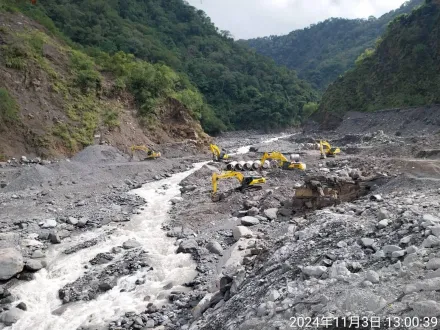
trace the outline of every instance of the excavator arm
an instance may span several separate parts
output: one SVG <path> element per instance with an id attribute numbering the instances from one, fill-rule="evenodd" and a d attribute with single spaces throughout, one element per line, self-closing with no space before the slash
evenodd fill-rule
<path id="1" fill-rule="evenodd" d="M 267 180 L 265 178 L 257 176 L 244 176 L 241 172 L 228 171 L 220 174 L 216 173 L 213 173 L 212 178 L 212 201 L 217 201 L 221 198 L 217 194 L 217 184 L 218 180 L 223 179 L 231 178 L 235 178 L 242 184 L 238 189 L 242 191 L 254 188 L 255 189 L 261 189 L 260 184 L 264 184 Z"/>
<path id="2" fill-rule="evenodd" d="M 261 166 L 263 166 L 264 162 L 269 159 L 278 160 L 280 161 L 280 165 L 282 169 L 286 169 L 290 170 L 294 169 L 305 170 L 306 168 L 306 164 L 299 162 L 290 162 L 282 153 L 278 152 L 274 152 L 270 153 L 265 153 L 262 158 L 261 161 Z"/>
<path id="3" fill-rule="evenodd" d="M 263 166 L 264 162 L 269 159 L 279 160 L 281 163 L 282 166 L 284 164 L 282 163 L 288 162 L 287 158 L 282 154 L 279 152 L 275 152 L 269 153 L 265 152 L 261 160 L 261 166 Z"/>

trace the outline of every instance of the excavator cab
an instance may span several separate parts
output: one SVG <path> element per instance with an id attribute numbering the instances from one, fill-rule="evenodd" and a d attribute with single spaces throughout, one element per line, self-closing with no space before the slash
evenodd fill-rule
<path id="1" fill-rule="evenodd" d="M 132 160 L 135 154 L 139 152 L 147 156 L 142 159 L 143 161 L 152 159 L 156 159 L 161 157 L 161 153 L 159 152 L 157 152 L 147 147 L 142 145 L 143 146 L 133 146 L 129 149 L 131 149 L 130 161 Z"/>
<path id="2" fill-rule="evenodd" d="M 213 173 L 212 178 L 212 190 L 211 197 L 212 201 L 216 202 L 222 199 L 224 199 L 227 193 L 217 194 L 217 182 L 222 179 L 232 178 L 236 178 L 241 184 L 238 188 L 234 189 L 242 192 L 252 190 L 261 190 L 262 188 L 261 184 L 263 184 L 267 181 L 264 177 L 258 176 L 244 176 L 241 172 L 228 171 L 220 174 L 216 173 Z"/>

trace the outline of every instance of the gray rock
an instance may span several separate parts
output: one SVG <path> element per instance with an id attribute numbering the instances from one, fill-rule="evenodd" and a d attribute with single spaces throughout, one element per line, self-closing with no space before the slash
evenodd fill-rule
<path id="1" fill-rule="evenodd" d="M 435 223 L 439 223 L 440 221 L 440 219 L 439 218 L 434 216 L 430 214 L 423 214 L 422 219 L 424 221 L 432 222 Z"/>
<path id="2" fill-rule="evenodd" d="M 440 225 L 437 225 L 433 226 L 429 227 L 429 228 L 434 236 L 439 237 L 440 237 Z"/>
<path id="3" fill-rule="evenodd" d="M 33 271 L 37 271 L 43 268 L 44 268 L 44 263 L 46 263 L 42 260 L 41 260 L 30 259 L 26 261 L 25 268 L 28 270 Z"/>
<path id="4" fill-rule="evenodd" d="M 11 309 L 0 314 L 0 321 L 9 326 L 15 323 L 21 318 L 24 313 L 24 311 L 20 309 L 16 308 L 11 308 Z"/>
<path id="5" fill-rule="evenodd" d="M 378 211 L 377 216 L 379 220 L 390 219 L 390 214 L 386 209 L 382 208 Z"/>
<path id="6" fill-rule="evenodd" d="M 351 273 L 350 272 L 347 268 L 345 262 L 335 262 L 332 266 L 330 270 L 330 278 L 341 278 L 345 277 L 350 276 Z"/>
<path id="7" fill-rule="evenodd" d="M 406 249 L 406 253 L 409 254 L 413 254 L 417 252 L 418 250 L 419 249 L 415 246 L 410 246 Z"/>
<path id="8" fill-rule="evenodd" d="M 20 303 L 16 305 L 16 308 L 20 309 L 24 311 L 28 310 L 27 309 L 27 305 L 23 302 L 20 302 Z"/>
<path id="9" fill-rule="evenodd" d="M 433 278 L 431 279 L 426 279 L 422 281 L 415 283 L 415 285 L 418 291 L 435 291 L 440 290 L 440 278 Z"/>
<path id="10" fill-rule="evenodd" d="M 400 240 L 400 244 L 404 244 L 405 245 L 410 243 L 412 236 L 410 235 L 405 237 L 404 237 Z"/>
<path id="11" fill-rule="evenodd" d="M 376 272 L 372 270 L 368 270 L 370 271 L 367 271 L 365 276 L 366 280 L 371 282 L 372 283 L 379 283 L 380 279 L 379 274 Z"/>
<path id="12" fill-rule="evenodd" d="M 75 225 L 78 223 L 78 219 L 77 219 L 73 217 L 68 217 L 67 221 L 66 221 L 68 224 Z"/>
<path id="13" fill-rule="evenodd" d="M 221 245 L 216 241 L 210 241 L 206 246 L 207 250 L 214 254 L 221 255 L 223 254 L 223 249 Z"/>
<path id="14" fill-rule="evenodd" d="M 214 294 L 212 293 L 207 293 L 204 297 L 197 305 L 192 311 L 192 314 L 195 319 L 199 317 L 209 308 L 210 304 L 210 302 Z"/>
<path id="15" fill-rule="evenodd" d="M 328 270 L 327 269 L 325 266 L 308 266 L 304 268 L 303 268 L 302 272 L 307 275 L 310 276 L 315 277 L 319 277 Z"/>
<path id="16" fill-rule="evenodd" d="M 36 250 L 32 253 L 31 258 L 33 259 L 44 258 L 45 256 L 45 254 L 40 250 Z"/>
<path id="17" fill-rule="evenodd" d="M 277 290 L 271 290 L 267 299 L 268 301 L 272 301 L 273 302 L 279 299 L 281 295 L 280 294 Z"/>
<path id="18" fill-rule="evenodd" d="M 427 273 L 425 277 L 425 279 L 428 279 L 440 277 L 440 269 L 438 269 L 432 272 Z"/>
<path id="19" fill-rule="evenodd" d="M 57 244 L 61 243 L 61 239 L 57 233 L 52 232 L 50 233 L 49 234 L 49 241 L 53 244 Z"/>
<path id="20" fill-rule="evenodd" d="M 257 218 L 249 216 L 244 216 L 246 217 L 241 218 L 241 224 L 244 226 L 253 226 L 259 224 L 260 222 Z"/>
<path id="21" fill-rule="evenodd" d="M 406 251 L 404 250 L 399 250 L 401 251 L 396 251 L 392 252 L 392 255 L 391 253 L 392 258 L 396 258 L 403 257 L 406 253 Z"/>
<path id="22" fill-rule="evenodd" d="M 389 225 L 389 221 L 388 219 L 384 219 L 384 220 L 379 221 L 378 226 L 377 224 L 378 228 L 380 228 L 381 229 L 387 227 Z"/>
<path id="23" fill-rule="evenodd" d="M 426 265 L 426 269 L 431 270 L 436 270 L 440 268 L 440 258 L 435 258 L 430 260 L 429 260 L 427 264 Z"/>
<path id="24" fill-rule="evenodd" d="M 440 316 L 440 306 L 436 301 L 430 300 L 426 300 L 428 301 L 418 301 L 414 303 L 413 303 L 412 307 L 415 313 L 418 317 L 435 317 Z"/>
<path id="25" fill-rule="evenodd" d="M 47 220 L 40 222 L 40 226 L 44 229 L 51 228 L 53 228 L 57 226 L 57 222 L 56 219 L 47 219 Z"/>
<path id="26" fill-rule="evenodd" d="M 171 199 L 170 202 L 174 205 L 182 202 L 183 200 L 183 198 L 181 197 L 175 197 Z"/>
<path id="27" fill-rule="evenodd" d="M 382 202 L 383 200 L 382 196 L 378 194 L 374 195 L 373 194 L 370 198 L 371 200 L 379 202 Z"/>
<path id="28" fill-rule="evenodd" d="M 336 244 L 338 248 L 342 248 L 347 247 L 347 243 L 345 241 L 341 241 Z"/>
<path id="29" fill-rule="evenodd" d="M 402 250 L 399 246 L 395 245 L 387 245 L 382 248 L 382 249 L 385 254 L 391 254 L 393 252 Z"/>
<path id="30" fill-rule="evenodd" d="M 362 238 L 361 241 L 362 246 L 366 247 L 370 247 L 373 246 L 374 242 L 374 239 L 368 238 Z"/>
<path id="31" fill-rule="evenodd" d="M 23 270 L 24 264 L 23 257 L 21 253 L 17 250 L 13 248 L 4 248 L 0 250 L 0 280 L 7 280 L 11 278 L 15 275 Z"/>
<path id="32" fill-rule="evenodd" d="M 242 226 L 238 226 L 233 229 L 233 236 L 236 241 L 243 237 L 244 238 L 252 238 L 253 236 L 252 231 L 247 228 L 247 227 Z"/>
<path id="33" fill-rule="evenodd" d="M 183 240 L 179 245 L 178 250 L 177 248 L 177 253 L 193 253 L 197 252 L 198 247 L 198 243 L 193 239 L 186 239 L 188 240 Z"/>
<path id="34" fill-rule="evenodd" d="M 253 207 L 249 209 L 246 214 L 249 216 L 254 216 L 259 214 L 259 209 L 257 207 Z"/>
<path id="35" fill-rule="evenodd" d="M 277 219 L 277 216 L 278 208 L 272 208 L 264 210 L 264 213 L 267 218 L 271 220 L 273 220 Z"/>
<path id="36" fill-rule="evenodd" d="M 148 319 L 146 323 L 146 328 L 149 329 L 154 328 L 155 326 L 155 321 L 152 319 Z"/>
<path id="37" fill-rule="evenodd" d="M 125 241 L 122 246 L 125 249 L 131 249 L 136 248 L 141 246 L 141 244 L 134 239 L 130 239 L 130 240 Z"/>
<path id="38" fill-rule="evenodd" d="M 426 248 L 431 248 L 436 246 L 440 246 L 440 239 L 433 235 L 430 235 L 422 242 L 421 247 Z"/>
<path id="39" fill-rule="evenodd" d="M 144 324 L 143 321 L 141 317 L 135 317 L 134 320 L 134 324 L 141 326 L 145 325 Z"/>
<path id="40" fill-rule="evenodd" d="M 373 293 L 367 289 L 359 289 L 357 290 L 346 290 L 338 300 L 342 302 L 340 308 L 345 311 L 361 314 L 368 311 L 374 312 L 386 306 L 388 304 L 384 298 Z"/>
<path id="41" fill-rule="evenodd" d="M 85 227 L 89 220 L 87 217 L 83 217 L 79 219 L 77 224 L 78 228 L 79 226 L 80 228 Z"/>

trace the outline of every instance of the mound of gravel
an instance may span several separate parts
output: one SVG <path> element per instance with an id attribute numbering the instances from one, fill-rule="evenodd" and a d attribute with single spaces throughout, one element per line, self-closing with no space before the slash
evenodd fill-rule
<path id="1" fill-rule="evenodd" d="M 28 168 L 24 168 L 19 176 L 11 182 L 7 187 L 3 189 L 3 192 L 8 192 L 19 191 L 24 190 L 30 187 L 36 187 L 40 186 L 44 183 L 53 180 L 55 175 L 54 171 L 45 166 L 37 165 Z"/>
<path id="2" fill-rule="evenodd" d="M 126 155 L 122 153 L 117 149 L 115 147 L 103 145 L 93 145 L 84 149 L 73 157 L 72 160 L 77 162 L 84 163 L 96 163 L 117 162 L 123 162 L 127 161 Z"/>

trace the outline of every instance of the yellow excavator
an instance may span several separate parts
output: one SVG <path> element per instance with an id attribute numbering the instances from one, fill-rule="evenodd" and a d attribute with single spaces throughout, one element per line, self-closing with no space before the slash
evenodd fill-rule
<path id="1" fill-rule="evenodd" d="M 217 194 L 217 182 L 221 179 L 236 178 L 241 184 L 236 190 L 243 192 L 251 190 L 261 190 L 262 188 L 261 184 L 266 183 L 266 178 L 259 176 L 246 176 L 239 172 L 227 171 L 220 174 L 214 172 L 212 175 L 212 192 L 211 197 L 213 201 L 218 201 L 224 198 L 226 194 Z"/>
<path id="2" fill-rule="evenodd" d="M 337 157 L 335 156 L 341 152 L 341 151 L 339 148 L 335 147 L 331 147 L 331 146 L 327 141 L 323 140 L 319 140 L 320 151 L 321 155 L 321 159 L 325 159 L 327 157 Z"/>
<path id="3" fill-rule="evenodd" d="M 139 151 L 145 153 L 146 155 L 146 157 L 142 159 L 144 160 L 161 158 L 161 153 L 159 152 L 154 151 L 151 149 L 143 145 L 139 146 L 133 146 L 130 148 L 131 152 L 130 161 L 133 159 L 135 152 Z"/>
<path id="4" fill-rule="evenodd" d="M 306 165 L 307 164 L 296 161 L 292 162 L 287 159 L 282 153 L 278 152 L 273 152 L 269 153 L 264 153 L 263 157 L 261 159 L 261 166 L 263 166 L 264 162 L 267 160 L 275 160 L 279 161 L 279 164 L 282 169 L 289 170 L 297 169 L 301 170 L 305 170 L 306 169 Z"/>
<path id="5" fill-rule="evenodd" d="M 222 150 L 216 145 L 212 144 L 210 144 L 210 148 L 212 153 L 213 153 L 213 160 L 219 162 L 223 160 L 225 160 L 229 158 L 229 155 Z"/>

